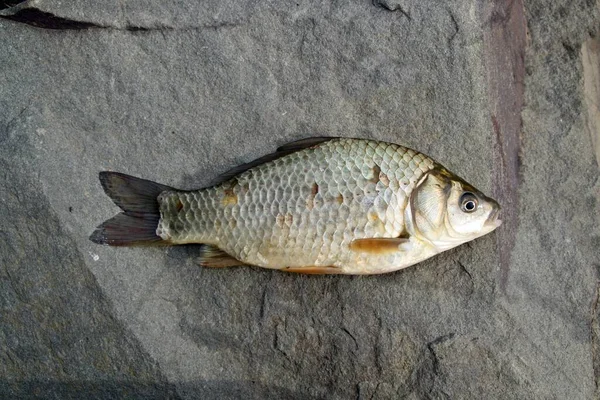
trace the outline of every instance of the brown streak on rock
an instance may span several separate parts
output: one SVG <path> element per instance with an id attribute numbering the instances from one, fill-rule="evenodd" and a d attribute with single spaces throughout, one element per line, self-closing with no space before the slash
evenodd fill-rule
<path id="1" fill-rule="evenodd" d="M 341 205 L 342 203 L 343 205 L 344 200 L 344 196 L 340 193 L 336 198 L 337 203 Z"/>
<path id="2" fill-rule="evenodd" d="M 493 195 L 501 204 L 503 225 L 497 232 L 497 249 L 500 267 L 497 280 L 501 292 L 505 294 L 509 273 L 511 252 L 515 244 L 516 233 L 518 226 L 518 191 L 520 183 L 521 113 L 524 102 L 524 86 L 525 66 L 524 61 L 526 42 L 526 24 L 523 0 L 503 0 L 487 3 L 482 8 L 483 20 L 488 21 L 484 29 L 484 60 L 487 76 L 490 116 L 494 133 L 493 184 L 494 184 Z"/>
<path id="3" fill-rule="evenodd" d="M 599 354 L 598 355 L 600 344 L 600 326 L 598 320 L 600 310 L 598 309 L 600 296 L 600 281 L 597 281 L 594 292 L 594 295 L 592 300 L 590 321 L 591 337 L 592 364 L 594 373 L 594 379 L 596 398 L 600 395 L 600 359 L 598 358 Z"/>
<path id="4" fill-rule="evenodd" d="M 176 209 L 178 213 L 183 209 L 183 204 L 180 199 L 178 199 L 176 205 Z"/>
<path id="5" fill-rule="evenodd" d="M 494 130 L 496 141 L 496 143 L 500 143 L 502 139 L 502 134 L 501 129 L 496 116 L 493 113 L 491 116 L 492 126 Z M 505 161 L 503 152 L 500 152 L 499 156 L 500 156 L 501 163 L 504 169 L 506 167 L 506 163 Z"/>

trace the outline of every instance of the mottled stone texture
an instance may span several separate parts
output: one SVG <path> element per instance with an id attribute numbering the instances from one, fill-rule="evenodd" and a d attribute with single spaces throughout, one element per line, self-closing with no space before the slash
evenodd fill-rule
<path id="1" fill-rule="evenodd" d="M 75 1 L 38 0 L 0 9 L 0 397 L 94 398 L 296 398 L 365 399 L 596 398 L 600 371 L 600 333 L 598 301 L 600 266 L 598 135 L 598 46 L 599 9 L 595 1 L 568 0 L 411 2 L 402 0 L 348 1 Z M 278 145 L 307 136 L 367 137 L 400 143 L 428 154 L 477 187 L 501 199 L 505 224 L 495 233 L 400 272 L 381 276 L 302 276 L 249 268 L 205 270 L 193 264 L 199 248 L 101 248 L 86 239 L 97 224 L 117 212 L 98 184 L 97 171 L 117 170 L 181 188 L 201 187 L 228 168 L 272 151 Z"/>

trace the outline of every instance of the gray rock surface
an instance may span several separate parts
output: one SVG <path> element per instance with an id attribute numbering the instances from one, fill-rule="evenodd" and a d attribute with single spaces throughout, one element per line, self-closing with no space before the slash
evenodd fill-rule
<path id="1" fill-rule="evenodd" d="M 0 10 L 0 353 L 0 396 L 5 397 L 79 398 L 84 394 L 97 398 L 404 398 L 562 398 L 585 399 L 600 397 L 599 257 L 600 241 L 598 145 L 600 71 L 597 32 L 600 14 L 592 1 L 464 2 L 412 2 L 396 0 L 319 2 L 315 1 L 144 1 L 112 2 L 37 0 Z M 250 268 L 211 270 L 195 266 L 196 246 L 134 249 L 99 247 L 86 239 L 95 226 L 118 211 L 99 187 L 97 172 L 113 169 L 182 188 L 199 188 L 230 167 L 268 153 L 285 142 L 313 135 L 366 137 L 398 142 L 425 152 L 478 187 L 498 197 L 504 206 L 504 226 L 495 233 L 397 273 L 380 276 L 301 276 Z"/>

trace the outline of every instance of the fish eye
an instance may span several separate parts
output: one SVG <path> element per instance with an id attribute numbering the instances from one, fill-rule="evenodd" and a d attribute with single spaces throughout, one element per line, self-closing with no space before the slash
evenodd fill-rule
<path id="1" fill-rule="evenodd" d="M 464 212 L 470 213 L 476 210 L 477 208 L 478 202 L 477 198 L 473 193 L 469 192 L 464 192 L 460 199 L 461 209 Z"/>

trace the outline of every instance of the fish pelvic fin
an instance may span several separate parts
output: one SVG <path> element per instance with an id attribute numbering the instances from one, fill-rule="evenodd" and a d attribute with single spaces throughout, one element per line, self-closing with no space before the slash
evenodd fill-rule
<path id="1" fill-rule="evenodd" d="M 248 265 L 241 261 L 236 259 L 227 253 L 223 251 L 217 247 L 210 245 L 203 245 L 200 256 L 198 257 L 197 262 L 202 267 L 219 268 Z"/>
<path id="2" fill-rule="evenodd" d="M 160 213 L 158 199 L 159 194 L 165 191 L 175 189 L 154 182 L 115 172 L 103 171 L 98 175 L 105 192 L 123 212 L 106 221 L 96 228 L 90 237 L 92 242 L 104 245 L 119 246 L 146 246 L 167 245 L 170 244 L 155 233 L 160 219 Z"/>

